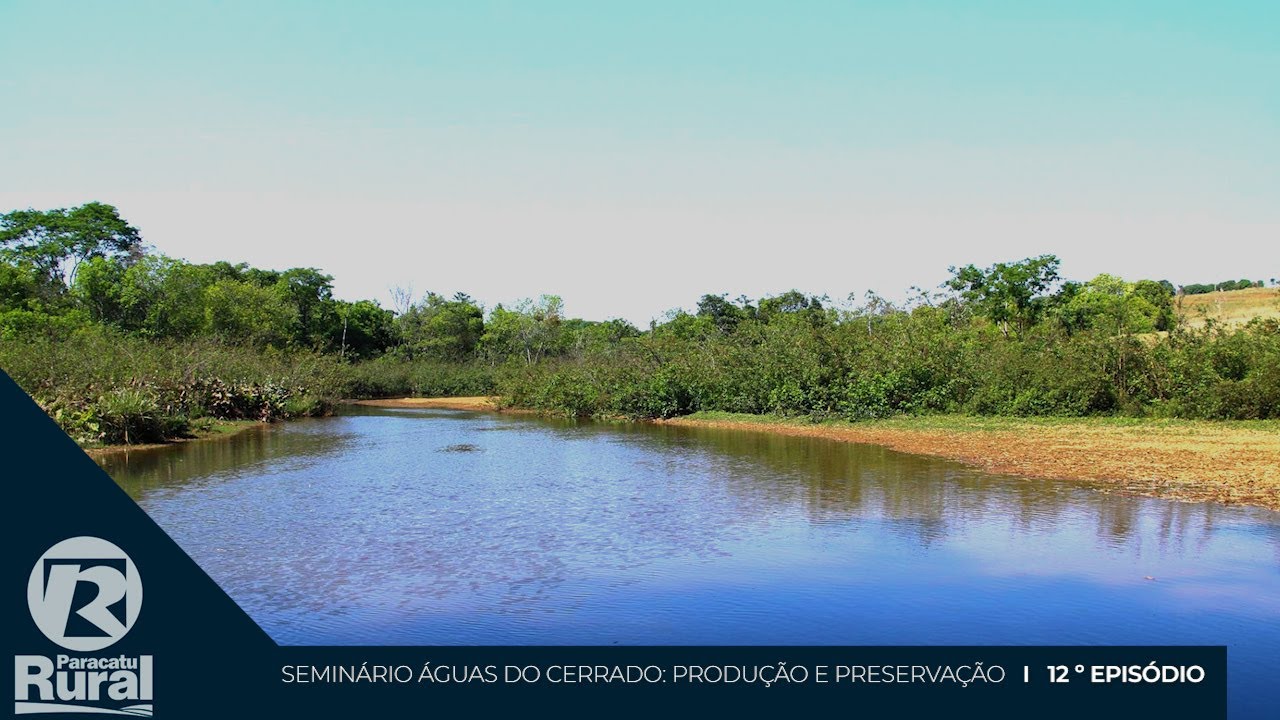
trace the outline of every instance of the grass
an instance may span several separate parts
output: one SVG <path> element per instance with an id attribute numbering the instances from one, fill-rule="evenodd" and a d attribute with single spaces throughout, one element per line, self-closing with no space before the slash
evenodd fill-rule
<path id="1" fill-rule="evenodd" d="M 1254 318 L 1280 318 L 1280 288 L 1251 288 L 1242 290 L 1220 291 L 1195 295 L 1188 295 L 1174 301 L 1179 304 L 1181 317 L 1192 327 L 1203 326 L 1208 319 L 1227 326 L 1242 325 Z"/>
<path id="2" fill-rule="evenodd" d="M 184 439 L 200 439 L 233 434 L 262 424 L 261 422 L 253 420 L 221 420 L 209 418 L 203 418 L 192 423 L 191 437 Z"/>

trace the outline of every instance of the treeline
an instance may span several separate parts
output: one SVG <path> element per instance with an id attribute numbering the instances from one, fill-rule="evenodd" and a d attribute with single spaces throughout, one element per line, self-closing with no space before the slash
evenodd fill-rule
<path id="1" fill-rule="evenodd" d="M 1057 257 L 1045 256 L 983 268 L 954 268 L 945 293 L 922 293 L 914 301 L 899 307 L 873 295 L 855 309 L 832 308 L 826 300 L 793 292 L 755 302 L 705 295 L 694 313 L 681 313 L 637 338 L 549 363 L 528 366 L 500 377 L 500 392 L 508 403 L 577 415 L 608 414 L 641 417 L 668 417 L 704 410 L 792 415 L 857 420 L 907 413 L 951 413 L 1077 416 L 1103 414 L 1234 419 L 1280 417 L 1280 323 L 1261 319 L 1235 330 L 1209 323 L 1198 329 L 1183 327 L 1173 310 L 1173 286 L 1163 281 L 1128 282 L 1105 274 L 1085 283 L 1060 281 Z"/>
<path id="2" fill-rule="evenodd" d="M 1084 283 L 1061 279 L 1058 258 L 1048 255 L 985 267 L 957 267 L 939 292 L 919 291 L 909 303 L 895 304 L 874 295 L 838 304 L 794 291 L 756 300 L 705 294 L 692 312 L 676 311 L 643 330 L 621 320 L 593 322 L 565 317 L 560 297 L 549 295 L 487 310 L 466 295 L 395 293 L 394 311 L 369 300 L 350 302 L 333 298 L 332 277 L 315 268 L 266 270 L 230 263 L 193 264 L 151 251 L 113 207 L 93 202 L 79 208 L 17 211 L 0 217 L 0 365 L 81 441 L 143 441 L 182 434 L 205 418 L 275 418 L 323 412 L 340 397 L 500 394 L 508 404 L 573 415 L 665 417 L 706 410 L 864 419 L 903 413 L 953 412 L 1024 415 L 1128 414 L 1208 418 L 1280 418 L 1280 333 L 1274 320 L 1258 320 L 1243 328 L 1184 326 L 1174 309 L 1177 288 L 1163 280 L 1128 281 L 1104 274 Z"/>
<path id="3" fill-rule="evenodd" d="M 155 339 L 216 338 L 231 343 L 261 348 L 304 349 L 363 357 L 378 355 L 393 343 L 392 313 L 370 301 L 348 302 L 332 298 L 332 277 L 310 267 L 276 271 L 223 262 L 197 265 L 146 251 L 137 230 L 127 224 L 111 206 L 94 203 L 70 210 L 18 211 L 0 217 L 0 338 L 9 339 L 67 333 L 93 323 L 137 337 Z"/>
<path id="4" fill-rule="evenodd" d="M 333 298 L 333 277 L 315 268 L 267 270 L 225 262 L 194 264 L 149 251 L 114 207 L 92 203 L 73 209 L 15 211 L 0 218 L 0 338 L 12 340 L 40 336 L 67 336 L 86 326 L 101 326 L 133 337 L 157 340 L 213 339 L 225 343 L 276 351 L 313 351 L 355 361 L 390 355 L 399 360 L 456 363 L 482 360 L 493 366 L 515 356 L 531 363 L 563 353 L 569 345 L 596 343 L 638 334 L 639 330 L 621 320 L 599 323 L 563 318 L 563 302 L 553 295 L 522 301 L 510 308 L 499 305 L 488 312 L 463 292 L 447 298 L 430 291 L 418 300 L 398 288 L 396 312 L 369 300 L 350 302 Z"/>
<path id="5" fill-rule="evenodd" d="M 315 268 L 268 270 L 224 262 L 195 264 L 158 254 L 143 245 L 140 233 L 107 204 L 90 203 L 78 208 L 16 211 L 0 216 L 0 364 L 73 435 L 84 442 L 149 441 L 183 434 L 201 419 L 272 419 L 325 412 L 335 398 L 401 395 L 480 395 L 495 392 L 497 371 L 508 362 L 535 363 L 564 355 L 570 348 L 609 342 L 640 332 L 623 321 L 597 323 L 564 318 L 560 299 L 551 295 L 488 311 L 462 293 L 449 298 L 430 292 L 418 300 L 399 292 L 397 312 L 369 300 L 350 302 L 333 298 L 332 277 Z"/>
<path id="6" fill-rule="evenodd" d="M 1263 280 L 1252 281 L 1245 279 L 1232 281 L 1228 280 L 1213 284 L 1190 284 L 1182 286 L 1180 290 L 1183 294 L 1190 295 L 1205 294 L 1217 291 L 1227 291 L 1267 287 Z M 1270 284 L 1275 285 L 1277 280 L 1272 279 Z"/>

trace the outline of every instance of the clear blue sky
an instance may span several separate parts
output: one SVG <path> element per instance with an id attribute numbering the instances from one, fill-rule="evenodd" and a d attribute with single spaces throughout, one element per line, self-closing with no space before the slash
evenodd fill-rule
<path id="1" fill-rule="evenodd" d="M 339 296 L 387 299 L 392 284 L 442 292 L 467 291 L 488 305 L 545 292 L 562 294 L 571 313 L 592 319 L 619 315 L 640 323 L 711 291 L 755 296 L 793 288 L 840 297 L 873 289 L 898 298 L 907 286 L 938 284 L 949 266 L 1058 253 L 1066 275 L 1083 280 L 1100 272 L 1192 282 L 1280 273 L 1280 2 L 1106 2 L 554 3 L 0 2 L 0 210 L 111 202 L 162 252 L 196 261 L 227 259 L 268 267 L 318 266 L 334 275 Z"/>

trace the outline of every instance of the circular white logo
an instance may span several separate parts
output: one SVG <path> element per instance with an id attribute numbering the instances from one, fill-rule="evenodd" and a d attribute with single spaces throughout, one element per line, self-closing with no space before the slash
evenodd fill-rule
<path id="1" fill-rule="evenodd" d="M 142 586 L 137 568 L 125 552 L 111 542 L 91 536 L 79 536 L 59 542 L 47 550 L 36 563 L 29 578 L 27 597 L 32 619 L 48 639 L 68 650 L 86 652 L 101 650 L 120 640 L 136 622 L 142 602 Z"/>

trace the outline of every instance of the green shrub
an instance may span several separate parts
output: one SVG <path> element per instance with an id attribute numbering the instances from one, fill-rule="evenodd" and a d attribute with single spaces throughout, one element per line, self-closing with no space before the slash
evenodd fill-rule
<path id="1" fill-rule="evenodd" d="M 160 442 L 185 432 L 188 427 L 187 418 L 164 413 L 154 395 L 146 390 L 135 388 L 121 388 L 105 392 L 92 407 L 92 413 L 96 417 L 99 441 L 109 444 L 130 444 Z"/>
<path id="2" fill-rule="evenodd" d="M 333 406 L 332 402 L 314 395 L 303 394 L 288 397 L 283 404 L 283 412 L 285 417 L 316 417 L 331 414 Z"/>

